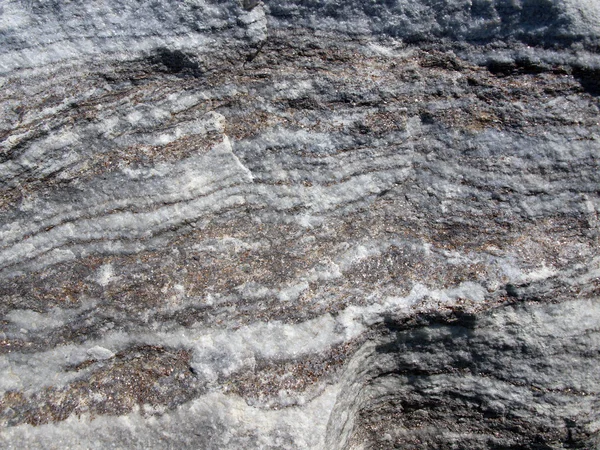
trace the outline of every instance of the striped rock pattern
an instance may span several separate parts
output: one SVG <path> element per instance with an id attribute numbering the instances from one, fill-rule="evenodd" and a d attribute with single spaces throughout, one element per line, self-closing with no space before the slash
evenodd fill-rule
<path id="1" fill-rule="evenodd" d="M 182 2 L 118 0 L 82 2 L 7 1 L 0 16 L 0 441 L 2 448 L 281 448 L 300 449 L 600 448 L 600 254 L 599 250 L 600 168 L 600 12 L 596 2 L 472 0 L 363 2 L 191 0 Z"/>

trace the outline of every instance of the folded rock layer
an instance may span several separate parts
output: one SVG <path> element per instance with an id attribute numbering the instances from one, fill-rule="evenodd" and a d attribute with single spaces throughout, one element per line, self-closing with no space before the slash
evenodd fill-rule
<path id="1" fill-rule="evenodd" d="M 255 1 L 251 0 L 119 1 L 8 1 L 0 7 L 0 443 L 3 448 L 71 448 L 508 449 L 600 448 L 600 264 L 598 211 L 600 207 L 600 6 L 592 0 Z"/>

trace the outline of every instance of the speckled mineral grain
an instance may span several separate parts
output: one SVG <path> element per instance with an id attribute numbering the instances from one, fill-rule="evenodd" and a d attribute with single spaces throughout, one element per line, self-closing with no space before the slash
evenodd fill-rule
<path id="1" fill-rule="evenodd" d="M 2 0 L 0 14 L 0 447 L 10 449 L 501 449 L 600 449 L 600 1 L 592 0 Z"/>

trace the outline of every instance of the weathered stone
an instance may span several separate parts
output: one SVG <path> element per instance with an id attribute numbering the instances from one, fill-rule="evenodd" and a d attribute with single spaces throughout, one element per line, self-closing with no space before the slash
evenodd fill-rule
<path id="1" fill-rule="evenodd" d="M 192 0 L 181 2 L 120 0 L 77 2 L 6 1 L 0 12 L 0 443 L 3 448 L 306 448 L 321 449 L 396 448 L 600 448 L 600 371 L 599 135 L 600 11 L 596 1 L 498 0 L 285 1 Z"/>

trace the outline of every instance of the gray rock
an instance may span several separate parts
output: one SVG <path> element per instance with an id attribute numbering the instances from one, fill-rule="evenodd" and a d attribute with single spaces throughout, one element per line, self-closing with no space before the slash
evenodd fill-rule
<path id="1" fill-rule="evenodd" d="M 600 104 L 599 10 L 595 1 L 300 1 L 70 2 L 6 2 L 0 13 L 0 442 L 1 448 L 287 448 L 292 449 L 433 448 L 599 448 L 599 312 Z"/>

